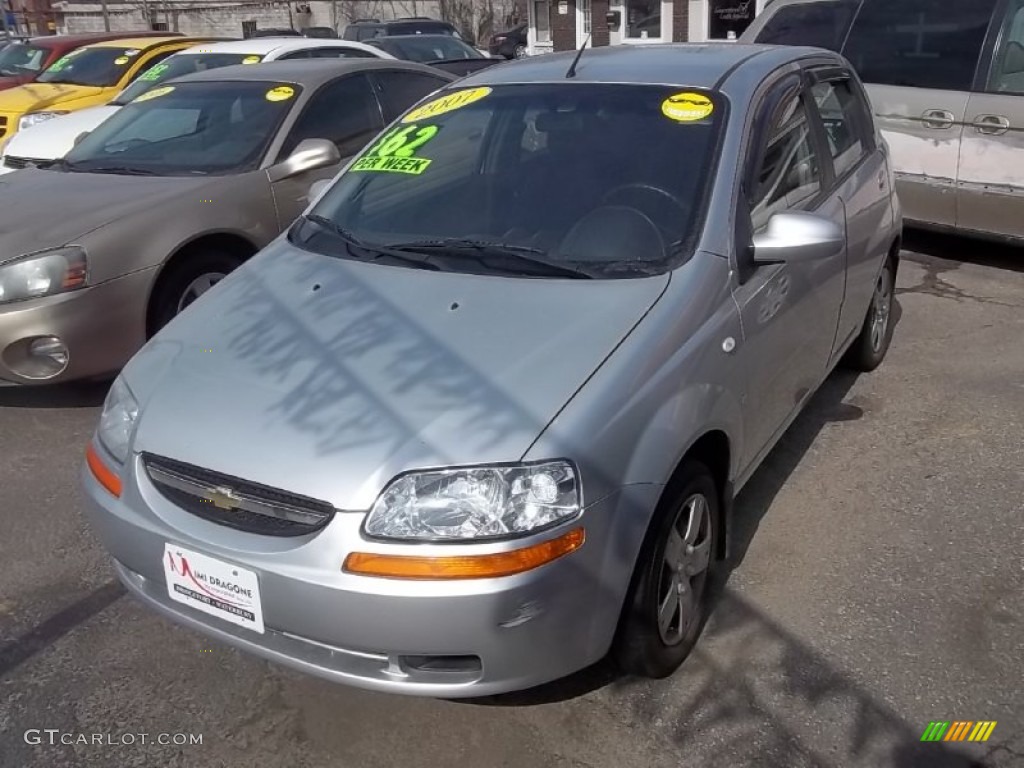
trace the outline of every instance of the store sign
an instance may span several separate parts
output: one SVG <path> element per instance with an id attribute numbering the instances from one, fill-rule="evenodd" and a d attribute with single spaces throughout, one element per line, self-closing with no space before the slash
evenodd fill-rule
<path id="1" fill-rule="evenodd" d="M 727 39 L 731 31 L 738 38 L 753 20 L 756 12 L 755 0 L 711 0 L 710 7 L 710 21 L 709 36 L 713 39 Z"/>
<path id="2" fill-rule="evenodd" d="M 560 0 L 558 3 L 558 15 L 568 15 L 568 4 L 567 0 Z"/>

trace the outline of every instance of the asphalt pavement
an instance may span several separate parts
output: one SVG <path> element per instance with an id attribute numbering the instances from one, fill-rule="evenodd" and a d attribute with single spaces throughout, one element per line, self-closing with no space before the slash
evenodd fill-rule
<path id="1" fill-rule="evenodd" d="M 715 613 L 693 655 L 672 678 L 661 681 L 624 680 L 604 665 L 535 691 L 484 700 L 450 702 L 368 693 L 321 682 L 246 656 L 162 620 L 125 595 L 81 515 L 76 476 L 104 394 L 103 386 L 0 390 L 0 768 L 103 766 L 409 768 L 464 765 L 485 768 L 722 768 L 732 766 L 923 768 L 1024 765 L 1024 251 L 949 238 L 917 236 L 907 245 L 898 281 L 898 324 L 889 358 L 873 375 L 833 374 L 739 498 L 731 571 L 719 588 Z M 935 720 L 997 721 L 987 744 L 921 743 L 921 734 Z"/>

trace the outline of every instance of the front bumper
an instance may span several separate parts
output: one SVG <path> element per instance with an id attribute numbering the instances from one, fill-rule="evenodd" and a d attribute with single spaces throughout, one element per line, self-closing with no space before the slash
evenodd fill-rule
<path id="1" fill-rule="evenodd" d="M 241 649 L 318 677 L 367 689 L 414 695 L 453 698 L 489 695 L 528 688 L 571 674 L 602 658 L 610 646 L 621 604 L 608 590 L 603 529 L 608 510 L 601 505 L 584 513 L 587 541 L 579 550 L 534 570 L 502 578 L 437 581 L 394 580 L 343 573 L 341 566 L 349 551 L 368 547 L 359 532 L 363 513 L 338 513 L 325 529 L 307 537 L 283 538 L 242 533 L 195 517 L 172 505 L 151 485 L 136 459 L 129 462 L 121 498 L 114 498 L 100 486 L 87 468 L 83 470 L 88 517 L 115 561 L 118 574 L 129 590 L 163 615 Z M 165 543 L 172 543 L 256 572 L 266 633 L 261 634 L 198 611 L 169 599 L 162 564 Z M 473 545 L 446 545 L 452 554 L 472 554 Z"/>
<path id="2" fill-rule="evenodd" d="M 156 270 L 148 269 L 76 291 L 30 300 L 0 305 L 0 384 L 49 384 L 102 375 L 118 371 L 145 342 L 145 318 L 150 285 Z M 40 379 L 26 364 L 27 344 L 32 338 L 55 336 L 68 347 L 68 365 L 61 373 Z"/>

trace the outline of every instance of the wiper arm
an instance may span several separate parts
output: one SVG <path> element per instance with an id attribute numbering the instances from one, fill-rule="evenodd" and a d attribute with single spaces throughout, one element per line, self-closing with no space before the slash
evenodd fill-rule
<path id="1" fill-rule="evenodd" d="M 305 219 L 326 229 L 334 234 L 345 243 L 347 249 L 354 257 L 362 259 L 355 251 L 359 250 L 370 253 L 377 253 L 369 261 L 375 261 L 383 257 L 390 258 L 426 269 L 439 270 L 440 266 L 433 262 L 431 257 L 402 251 L 384 246 L 364 243 L 348 230 L 326 217 L 316 214 L 306 214 Z"/>
<path id="2" fill-rule="evenodd" d="M 466 256 L 468 250 L 485 259 L 489 257 L 501 257 L 516 262 L 542 268 L 543 273 L 581 279 L 591 279 L 594 275 L 579 267 L 549 259 L 545 251 L 537 248 L 480 240 L 457 238 L 450 238 L 389 244 L 391 250 L 423 252 L 440 251 L 447 255 Z"/>
<path id="3" fill-rule="evenodd" d="M 161 174 L 153 170 L 137 168 L 117 166 L 104 166 L 92 168 L 83 168 L 77 165 L 74 169 L 87 173 L 104 173 L 124 175 L 147 176 L 156 176 Z M 71 167 L 66 162 L 64 167 Z"/>

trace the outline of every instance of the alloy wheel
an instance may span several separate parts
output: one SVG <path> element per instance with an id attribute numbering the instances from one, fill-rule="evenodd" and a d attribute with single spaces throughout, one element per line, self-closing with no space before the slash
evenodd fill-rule
<path id="1" fill-rule="evenodd" d="M 892 294 L 891 274 L 888 266 L 885 266 L 879 276 L 876 285 L 872 306 L 871 329 L 870 335 L 872 350 L 876 353 L 880 351 L 885 341 L 891 312 Z"/>
<path id="2" fill-rule="evenodd" d="M 216 272 L 209 272 L 200 275 L 190 282 L 180 296 L 177 306 L 177 313 L 183 312 L 182 311 L 226 276 L 224 273 Z"/>
<path id="3" fill-rule="evenodd" d="M 699 606 L 703 593 L 710 563 L 712 535 L 708 501 L 703 494 L 694 494 L 688 498 L 678 511 L 671 527 L 665 547 L 658 589 L 657 618 L 659 636 L 666 645 L 672 646 L 681 643 L 689 634 L 700 613 Z"/>

